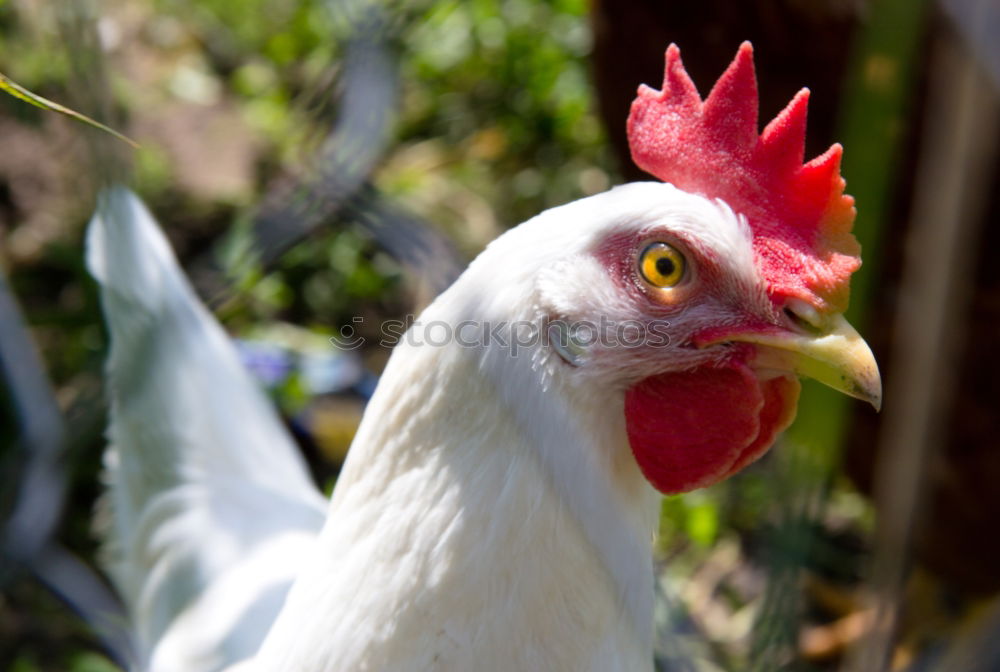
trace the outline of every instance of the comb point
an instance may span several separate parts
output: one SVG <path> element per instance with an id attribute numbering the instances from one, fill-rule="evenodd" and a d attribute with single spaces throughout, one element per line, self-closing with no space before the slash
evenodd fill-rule
<path id="1" fill-rule="evenodd" d="M 810 160 L 802 166 L 802 175 L 812 175 L 814 179 L 821 179 L 831 181 L 835 178 L 841 179 L 839 173 L 843 150 L 842 146 L 838 143 L 834 143 L 826 151 Z"/>
<path id="2" fill-rule="evenodd" d="M 701 98 L 693 81 L 684 68 L 679 47 L 672 43 L 667 50 L 665 58 L 665 66 L 663 84 L 663 99 L 668 101 L 672 105 L 682 105 L 686 107 L 696 108 L 701 106 Z"/>
<path id="3" fill-rule="evenodd" d="M 846 184 L 839 172 L 842 154 L 842 147 L 838 144 L 834 144 L 825 152 L 803 165 L 793 181 L 795 190 L 799 196 L 823 210 L 830 209 L 843 210 L 844 200 L 843 192 Z"/>
<path id="4" fill-rule="evenodd" d="M 710 92 L 703 105 L 704 123 L 706 127 L 715 129 L 714 135 L 734 148 L 745 149 L 753 148 L 757 141 L 758 95 L 752 47 L 749 42 L 743 42 L 735 57 Z"/>
<path id="5" fill-rule="evenodd" d="M 761 151 L 763 155 L 762 162 L 779 164 L 786 170 L 797 169 L 803 163 L 809 97 L 810 93 L 809 88 L 802 88 L 779 114 L 764 128 L 760 138 Z"/>

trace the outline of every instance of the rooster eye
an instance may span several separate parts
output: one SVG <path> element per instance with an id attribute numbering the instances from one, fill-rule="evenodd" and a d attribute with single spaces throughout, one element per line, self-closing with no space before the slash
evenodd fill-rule
<path id="1" fill-rule="evenodd" d="M 656 288 L 667 288 L 675 286 L 684 278 L 686 265 L 684 257 L 679 251 L 665 243 L 657 242 L 649 245 L 642 252 L 639 259 L 639 269 L 644 279 Z"/>

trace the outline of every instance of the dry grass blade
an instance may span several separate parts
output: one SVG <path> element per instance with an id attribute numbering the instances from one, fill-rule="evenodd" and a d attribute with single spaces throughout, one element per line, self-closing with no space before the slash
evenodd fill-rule
<path id="1" fill-rule="evenodd" d="M 21 86 L 0 72 L 0 89 L 21 100 L 40 108 L 62 114 L 82 123 L 106 132 L 136 149 L 140 148 L 139 144 L 117 131 L 83 114 L 38 95 Z"/>

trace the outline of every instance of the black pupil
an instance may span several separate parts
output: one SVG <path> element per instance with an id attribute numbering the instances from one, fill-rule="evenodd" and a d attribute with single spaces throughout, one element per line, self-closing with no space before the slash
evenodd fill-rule
<path id="1" fill-rule="evenodd" d="M 656 269 L 659 274 L 665 276 L 669 276 L 673 274 L 676 267 L 674 261 L 667 257 L 662 257 L 656 260 Z"/>

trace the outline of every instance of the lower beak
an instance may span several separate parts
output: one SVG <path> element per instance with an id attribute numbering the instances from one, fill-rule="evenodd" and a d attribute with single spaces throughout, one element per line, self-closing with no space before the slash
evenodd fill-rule
<path id="1" fill-rule="evenodd" d="M 816 334 L 802 334 L 789 331 L 778 333 L 752 333 L 730 336 L 728 340 L 753 343 L 759 346 L 752 364 L 756 369 L 770 369 L 797 374 L 814 379 L 848 395 L 870 403 L 876 410 L 880 409 L 882 397 L 881 379 L 874 356 L 867 344 L 842 315 L 835 315 L 828 323 L 829 327 Z"/>

